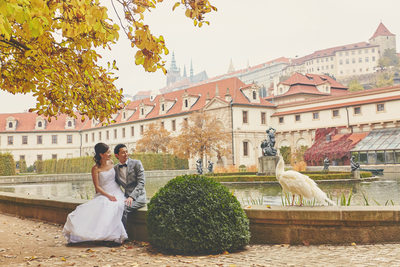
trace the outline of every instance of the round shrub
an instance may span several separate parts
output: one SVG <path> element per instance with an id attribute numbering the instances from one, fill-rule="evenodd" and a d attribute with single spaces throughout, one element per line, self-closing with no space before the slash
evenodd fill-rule
<path id="1" fill-rule="evenodd" d="M 248 244 L 250 239 L 249 221 L 246 215 L 235 196 L 232 195 L 226 187 L 204 176 L 192 175 L 182 175 L 171 180 L 153 196 L 148 206 L 147 219 L 147 224 L 150 242 L 154 246 L 162 250 L 173 253 L 182 254 L 197 254 L 220 253 L 226 251 L 232 251 L 242 248 Z"/>

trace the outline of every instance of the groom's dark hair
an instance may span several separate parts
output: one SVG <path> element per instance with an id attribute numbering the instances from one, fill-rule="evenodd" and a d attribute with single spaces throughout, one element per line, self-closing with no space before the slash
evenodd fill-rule
<path id="1" fill-rule="evenodd" d="M 114 154 L 119 154 L 120 149 L 125 147 L 126 149 L 126 145 L 124 144 L 118 144 L 114 149 Z"/>

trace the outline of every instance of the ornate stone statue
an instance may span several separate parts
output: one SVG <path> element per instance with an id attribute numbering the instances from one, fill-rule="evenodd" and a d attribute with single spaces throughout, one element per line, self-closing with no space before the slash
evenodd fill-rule
<path id="1" fill-rule="evenodd" d="M 196 166 L 198 174 L 202 174 L 203 172 L 202 161 L 203 160 L 199 159 L 196 161 Z"/>
<path id="2" fill-rule="evenodd" d="M 360 168 L 360 164 L 357 162 L 355 162 L 355 156 L 352 156 L 350 160 L 351 171 L 353 172 L 359 169 Z"/>
<path id="3" fill-rule="evenodd" d="M 326 157 L 323 162 L 324 166 L 323 170 L 326 171 L 328 171 L 330 163 L 329 159 L 330 158 Z"/>
<path id="4" fill-rule="evenodd" d="M 208 172 L 211 173 L 213 172 L 213 167 L 214 163 L 210 161 L 208 161 Z"/>
<path id="5" fill-rule="evenodd" d="M 274 128 L 270 127 L 269 127 L 266 131 L 268 137 L 269 138 L 262 141 L 261 145 L 263 156 L 276 156 L 277 152 L 278 151 L 274 148 L 275 144 L 275 134 L 276 130 Z"/>

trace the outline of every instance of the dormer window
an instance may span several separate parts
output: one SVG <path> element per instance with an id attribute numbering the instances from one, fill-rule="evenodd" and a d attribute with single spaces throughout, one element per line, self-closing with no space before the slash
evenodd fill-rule
<path id="1" fill-rule="evenodd" d="M 123 112 L 123 119 L 126 119 L 126 114 L 127 113 Z"/>
<path id="2" fill-rule="evenodd" d="M 257 99 L 257 95 L 256 91 L 253 91 L 252 96 L 253 94 L 253 99 L 256 100 Z"/>
<path id="3" fill-rule="evenodd" d="M 15 131 L 17 126 L 17 120 L 13 117 L 8 117 L 5 125 L 6 130 Z"/>
<path id="4" fill-rule="evenodd" d="M 165 109 L 165 105 L 163 103 L 161 106 L 161 110 L 164 111 Z"/>
<path id="5" fill-rule="evenodd" d="M 145 109 L 141 108 L 141 115 L 144 115 L 144 110 Z"/>
<path id="6" fill-rule="evenodd" d="M 188 100 L 186 98 L 184 102 L 185 104 L 186 109 L 188 106 Z"/>
<path id="7" fill-rule="evenodd" d="M 69 117 L 67 119 L 66 117 L 65 125 L 65 129 L 73 129 L 75 126 L 75 120 L 73 118 Z"/>
<path id="8" fill-rule="evenodd" d="M 36 118 L 36 122 L 35 127 L 36 130 L 40 130 L 44 129 L 46 125 L 45 126 L 45 122 L 43 118 L 39 116 L 39 117 Z"/>

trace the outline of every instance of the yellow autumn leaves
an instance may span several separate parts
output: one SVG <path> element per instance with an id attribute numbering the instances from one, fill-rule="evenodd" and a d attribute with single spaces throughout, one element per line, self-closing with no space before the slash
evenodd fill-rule
<path id="1" fill-rule="evenodd" d="M 98 0 L 70 0 L 66 1 L 48 0 L 0 0 L 0 60 L 1 64 L 0 89 L 13 93 L 33 93 L 38 103 L 30 111 L 49 117 L 56 116 L 61 113 L 74 117 L 76 112 L 90 119 L 94 118 L 101 121 L 111 121 L 111 116 L 120 110 L 125 104 L 122 98 L 122 91 L 114 86 L 116 64 L 109 64 L 108 69 L 97 64 L 100 55 L 94 50 L 98 47 L 108 48 L 119 39 L 120 26 L 130 41 L 132 47 L 137 49 L 135 56 L 135 64 L 143 66 L 146 71 L 153 72 L 159 69 L 166 73 L 164 56 L 169 53 L 163 36 L 155 37 L 144 22 L 144 13 L 163 0 L 109 0 L 119 5 L 115 8 L 125 15 L 118 26 L 108 16 L 106 7 L 102 6 Z M 180 2 L 187 10 L 191 10 L 190 17 L 197 22 L 202 21 L 204 14 L 216 9 L 210 5 L 209 1 L 197 0 L 189 0 Z"/>

